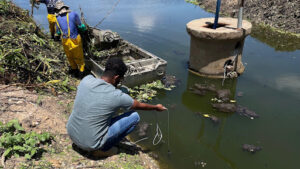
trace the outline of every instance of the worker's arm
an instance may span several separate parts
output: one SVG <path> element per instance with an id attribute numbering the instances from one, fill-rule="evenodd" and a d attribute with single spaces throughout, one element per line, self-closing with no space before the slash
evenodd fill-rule
<path id="1" fill-rule="evenodd" d="M 78 28 L 81 32 L 85 32 L 87 30 L 86 26 L 82 23 L 77 13 L 75 13 L 75 22 L 78 27 Z"/>
<path id="2" fill-rule="evenodd" d="M 138 102 L 140 101 L 134 100 L 134 102 L 131 108 L 131 109 L 138 110 L 150 110 L 163 111 L 167 109 L 168 108 L 166 108 L 162 105 L 160 104 L 154 105 Z"/>

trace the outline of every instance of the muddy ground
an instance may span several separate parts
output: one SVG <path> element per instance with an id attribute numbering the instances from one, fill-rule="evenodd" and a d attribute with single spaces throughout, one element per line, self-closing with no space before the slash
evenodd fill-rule
<path id="1" fill-rule="evenodd" d="M 42 94 L 42 95 L 35 91 L 31 91 L 12 85 L 0 85 L 0 116 L 1 122 L 5 123 L 13 119 L 18 119 L 26 131 L 34 131 L 38 133 L 49 132 L 55 137 L 54 141 L 46 148 L 47 152 L 43 154 L 41 158 L 28 161 L 23 157 L 16 158 L 14 157 L 7 159 L 5 163 L 7 168 L 33 167 L 48 168 L 150 168 L 152 169 L 159 168 L 156 162 L 140 149 L 136 149 L 131 151 L 127 149 L 119 149 L 119 154 L 106 158 L 99 159 L 90 157 L 85 154 L 81 154 L 72 148 L 72 143 L 67 134 L 66 127 L 65 128 L 67 121 L 72 109 L 75 92 L 56 96 Z"/>

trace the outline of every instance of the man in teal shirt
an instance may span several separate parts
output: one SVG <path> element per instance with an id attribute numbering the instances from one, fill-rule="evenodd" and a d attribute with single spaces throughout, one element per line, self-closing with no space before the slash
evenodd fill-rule
<path id="1" fill-rule="evenodd" d="M 80 148 L 87 151 L 101 150 L 103 152 L 110 152 L 107 150 L 112 150 L 111 148 L 128 134 L 133 131 L 140 119 L 138 113 L 132 110 L 152 110 L 163 111 L 167 109 L 160 104 L 152 105 L 138 102 L 137 100 L 132 99 L 129 95 L 124 93 L 116 87 L 123 78 L 127 70 L 127 68 L 123 61 L 117 58 L 112 58 L 107 61 L 104 73 L 101 78 L 96 78 L 91 75 L 86 76 L 79 84 L 73 110 L 69 118 L 67 125 L 67 130 L 72 141 Z M 120 108 L 126 111 L 130 111 L 113 118 L 116 111 L 120 109 Z M 106 154 L 104 155 L 111 155 L 110 153 Z"/>

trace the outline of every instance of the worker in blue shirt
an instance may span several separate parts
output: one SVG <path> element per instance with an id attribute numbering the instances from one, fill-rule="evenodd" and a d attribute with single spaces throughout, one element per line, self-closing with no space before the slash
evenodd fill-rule
<path id="1" fill-rule="evenodd" d="M 57 14 L 56 19 L 57 32 L 60 36 L 61 35 L 63 47 L 71 67 L 70 73 L 72 74 L 79 75 L 83 73 L 85 67 L 83 51 L 81 36 L 79 35 L 78 31 L 82 31 L 82 32 L 86 31 L 86 29 L 85 25 L 81 23 L 80 19 L 77 13 L 70 11 L 68 6 L 65 5 L 62 1 L 58 1 L 55 6 L 56 14 Z"/>
<path id="2" fill-rule="evenodd" d="M 49 24 L 49 29 L 51 34 L 51 38 L 54 39 L 55 35 L 55 25 L 56 21 L 55 8 L 56 2 L 59 0 L 34 0 L 38 3 L 44 3 L 46 5 L 48 13 L 48 16 L 47 16 Z"/>

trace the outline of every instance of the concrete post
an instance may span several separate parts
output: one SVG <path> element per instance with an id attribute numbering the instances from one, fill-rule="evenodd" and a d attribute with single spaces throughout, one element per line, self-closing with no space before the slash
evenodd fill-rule
<path id="1" fill-rule="evenodd" d="M 243 25 L 242 29 L 237 29 L 237 19 L 231 18 L 219 18 L 219 24 L 217 29 L 212 29 L 214 18 L 204 18 L 191 21 L 187 25 L 187 31 L 191 36 L 189 68 L 193 71 L 201 75 L 209 77 L 218 78 L 222 78 L 224 73 L 224 65 L 226 61 L 236 59 L 235 68 L 236 72 L 240 74 L 244 72 L 244 67 L 242 63 L 242 54 L 244 43 L 246 36 L 250 34 L 252 26 L 250 22 L 243 20 Z"/>

